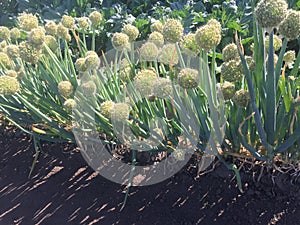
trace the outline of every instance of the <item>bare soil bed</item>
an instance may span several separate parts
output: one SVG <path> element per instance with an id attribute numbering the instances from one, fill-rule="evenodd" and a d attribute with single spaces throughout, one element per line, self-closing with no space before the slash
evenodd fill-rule
<path id="1" fill-rule="evenodd" d="M 244 193 L 240 193 L 233 178 L 234 174 L 219 163 L 213 172 L 201 176 L 199 180 L 194 180 L 196 172 L 186 167 L 174 176 L 160 183 L 149 186 L 131 188 L 130 194 L 126 207 L 120 212 L 124 196 L 125 187 L 107 180 L 96 173 L 89 167 L 76 147 L 71 144 L 61 144 L 43 143 L 43 151 L 30 179 L 28 177 L 34 153 L 33 144 L 29 137 L 16 129 L 0 127 L 0 225 L 6 225 L 19 224 L 30 225 L 34 224 L 49 225 L 81 224 L 86 225 L 98 224 L 109 225 L 115 224 L 128 225 L 187 225 L 202 224 L 206 225 L 215 224 L 225 225 L 236 224 L 246 225 L 261 224 L 296 225 L 300 222 L 300 178 L 292 181 L 289 173 L 274 177 L 264 171 L 259 182 L 254 181 L 258 176 L 260 170 L 255 171 L 245 169 L 241 171 Z"/>

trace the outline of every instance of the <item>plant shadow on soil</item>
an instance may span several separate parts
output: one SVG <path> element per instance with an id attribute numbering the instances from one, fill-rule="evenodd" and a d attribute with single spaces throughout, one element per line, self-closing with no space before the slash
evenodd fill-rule
<path id="1" fill-rule="evenodd" d="M 85 225 L 100 224 L 106 225 L 115 224 L 134 225 L 161 224 L 165 225 L 224 224 L 280 224 L 295 225 L 300 223 L 300 182 L 292 184 L 284 176 L 279 179 L 278 185 L 274 186 L 271 178 L 267 174 L 263 175 L 260 182 L 253 182 L 253 171 L 245 171 L 241 173 L 244 193 L 239 192 L 232 172 L 218 164 L 213 172 L 201 176 L 199 180 L 195 181 L 195 175 L 185 168 L 172 177 L 160 183 L 149 186 L 131 188 L 129 197 L 125 208 L 120 212 L 124 197 L 124 187 L 105 179 L 92 170 L 84 160 L 74 145 L 44 143 L 42 151 L 46 154 L 41 154 L 31 179 L 28 178 L 34 152 L 33 145 L 29 137 L 16 129 L 10 128 L 6 129 L 0 126 L 0 225 L 22 224 L 26 225 L 81 224 Z"/>

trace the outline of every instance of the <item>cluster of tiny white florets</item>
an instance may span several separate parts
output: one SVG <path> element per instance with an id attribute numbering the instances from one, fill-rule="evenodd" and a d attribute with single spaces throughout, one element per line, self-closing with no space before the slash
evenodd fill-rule
<path id="1" fill-rule="evenodd" d="M 61 38 L 69 42 L 70 40 L 71 42 L 71 35 L 69 33 L 69 29 L 65 27 L 62 23 L 59 23 L 57 27 L 57 35 Z"/>
<path id="2" fill-rule="evenodd" d="M 176 65 L 178 63 L 179 59 L 179 57 L 176 48 L 175 44 L 167 44 L 162 47 L 162 48 L 159 52 L 157 60 L 162 63 L 166 65 Z"/>
<path id="3" fill-rule="evenodd" d="M 0 26 L 0 39 L 5 40 L 11 39 L 10 38 L 10 31 L 7 27 L 3 26 Z"/>
<path id="4" fill-rule="evenodd" d="M 11 58 L 5 53 L 4 52 L 0 52 L 0 66 L 2 66 L 6 68 L 7 69 L 9 69 L 13 67 L 13 62 Z"/>
<path id="5" fill-rule="evenodd" d="M 154 70 L 150 69 L 143 69 L 135 76 L 134 81 L 134 86 L 139 93 L 144 97 L 147 97 L 151 95 L 152 93 L 152 89 L 158 77 L 156 72 Z"/>
<path id="6" fill-rule="evenodd" d="M 221 75 L 224 80 L 230 82 L 235 82 L 239 81 L 242 78 L 243 74 L 243 69 L 240 60 L 235 59 L 227 62 L 224 62 L 221 66 Z"/>
<path id="7" fill-rule="evenodd" d="M 89 18 L 85 17 L 81 17 L 77 19 L 77 20 L 79 27 L 80 28 L 84 30 L 88 29 L 89 25 L 90 25 L 89 22 Z"/>
<path id="8" fill-rule="evenodd" d="M 57 41 L 56 41 L 55 37 L 54 37 L 51 35 L 46 35 L 45 37 L 45 41 L 44 43 L 49 47 L 52 52 L 55 52 L 58 48 L 59 46 Z"/>
<path id="9" fill-rule="evenodd" d="M 149 61 L 153 61 L 156 60 L 158 54 L 158 50 L 157 46 L 153 43 L 151 42 L 147 42 L 141 46 L 140 52 L 140 56 L 141 60 Z"/>
<path id="10" fill-rule="evenodd" d="M 89 18 L 91 22 L 92 25 L 95 26 L 99 26 L 103 19 L 103 18 L 101 13 L 97 11 L 93 11 L 89 16 Z"/>
<path id="11" fill-rule="evenodd" d="M 38 27 L 38 19 L 35 15 L 31 14 L 24 13 L 22 14 L 18 17 L 18 20 L 20 28 L 26 31 L 31 31 L 33 29 Z"/>
<path id="12" fill-rule="evenodd" d="M 171 43 L 175 43 L 180 41 L 183 35 L 184 28 L 183 27 L 180 21 L 175 19 L 169 19 L 165 24 L 163 28 L 163 32 L 164 40 Z"/>
<path id="13" fill-rule="evenodd" d="M 152 23 L 150 27 L 152 33 L 153 32 L 157 32 L 162 33 L 163 31 L 163 24 L 159 21 L 154 21 L 156 22 Z"/>
<path id="14" fill-rule="evenodd" d="M 189 68 L 185 68 L 181 70 L 178 75 L 178 84 L 185 89 L 189 89 L 197 87 L 199 84 L 200 79 L 199 78 L 199 74 L 197 70 Z"/>
<path id="15" fill-rule="evenodd" d="M 19 47 L 17 45 L 11 44 L 12 45 L 8 45 L 4 48 L 4 52 L 12 59 L 18 58 L 19 56 Z"/>
<path id="16" fill-rule="evenodd" d="M 280 37 L 276 35 L 273 35 L 273 41 L 274 51 L 278 51 L 282 46 L 282 41 Z M 269 36 L 267 36 L 265 40 L 265 45 L 267 51 L 269 47 Z"/>
<path id="17" fill-rule="evenodd" d="M 0 94 L 5 95 L 12 95 L 20 91 L 20 85 L 18 81 L 15 77 L 8 76 L 6 75 L 2 75 L 4 76 L 0 76 Z"/>
<path id="18" fill-rule="evenodd" d="M 115 49 L 119 51 L 128 50 L 130 46 L 129 45 L 129 39 L 128 35 L 123 33 L 117 33 L 119 32 L 115 33 L 114 34 L 112 38 L 112 44 Z"/>
<path id="19" fill-rule="evenodd" d="M 200 27 L 196 32 L 196 34 L 195 38 L 199 49 L 204 49 L 202 50 L 208 51 L 214 48 L 220 43 L 221 39 L 221 25 L 217 20 L 213 19 L 212 19 L 205 25 Z"/>
<path id="20" fill-rule="evenodd" d="M 233 83 L 229 82 L 227 82 L 225 81 L 224 83 L 220 84 L 220 90 L 222 93 L 224 100 L 228 100 L 232 99 L 235 93 L 235 85 Z"/>
<path id="21" fill-rule="evenodd" d="M 45 28 L 37 27 L 39 28 L 34 28 L 29 32 L 28 37 L 28 42 L 34 46 L 38 48 L 44 43 L 45 39 L 45 32 L 47 32 L 43 29 Z"/>
<path id="22" fill-rule="evenodd" d="M 239 55 L 237 45 L 233 43 L 226 45 L 222 51 L 222 58 L 224 62 L 227 62 L 231 60 L 235 60 L 239 58 Z"/>
<path id="23" fill-rule="evenodd" d="M 7 41 L 5 40 L 4 40 L 0 42 L 0 51 L 2 51 L 7 45 Z"/>
<path id="24" fill-rule="evenodd" d="M 53 21 L 48 21 L 45 25 L 45 29 L 47 34 L 54 36 L 57 34 L 57 24 Z"/>
<path id="25" fill-rule="evenodd" d="M 111 110 L 111 114 L 110 115 L 112 120 L 118 122 L 124 122 L 129 118 L 130 110 L 130 106 L 126 103 L 115 103 L 112 108 Z"/>
<path id="26" fill-rule="evenodd" d="M 69 97 L 73 92 L 73 86 L 71 82 L 67 81 L 61 81 L 58 85 L 58 91 L 61 96 L 65 97 Z"/>
<path id="27" fill-rule="evenodd" d="M 72 17 L 67 15 L 64 15 L 61 20 L 62 25 L 69 29 L 72 29 L 74 25 L 75 21 L 76 20 Z"/>
<path id="28" fill-rule="evenodd" d="M 19 29 L 15 27 L 16 28 L 12 28 L 10 31 L 10 37 L 12 40 L 16 40 L 20 38 L 21 34 L 21 33 Z"/>
<path id="29" fill-rule="evenodd" d="M 102 103 L 101 102 L 100 109 L 100 113 L 105 117 L 109 119 L 111 118 L 111 112 L 114 107 L 115 103 L 113 101 L 109 100 L 107 101 L 106 101 Z"/>
<path id="30" fill-rule="evenodd" d="M 284 62 L 288 64 L 293 63 L 296 57 L 296 55 L 295 51 L 291 50 L 289 51 L 288 51 L 284 54 L 283 59 Z"/>
<path id="31" fill-rule="evenodd" d="M 245 106 L 246 108 L 248 104 L 250 99 L 249 92 L 246 90 L 242 89 L 240 90 L 239 90 L 234 94 L 233 99 L 234 103 L 238 106 L 244 108 Z"/>
<path id="32" fill-rule="evenodd" d="M 96 94 L 97 88 L 97 87 L 94 81 L 91 80 L 83 83 L 82 83 L 79 90 L 87 97 L 90 97 Z"/>
<path id="33" fill-rule="evenodd" d="M 171 80 L 167 78 L 159 77 L 156 81 L 153 86 L 152 91 L 153 96 L 164 99 L 169 97 L 172 96 L 173 90 L 173 88 Z"/>
<path id="34" fill-rule="evenodd" d="M 300 11 L 296 11 L 291 9 L 289 10 L 288 10 L 286 18 L 279 24 L 279 28 L 278 30 L 280 34 L 290 40 L 297 39 L 300 35 Z"/>
<path id="35" fill-rule="evenodd" d="M 287 13 L 288 5 L 286 1 L 284 0 L 260 0 L 255 9 L 255 16 L 258 23 L 261 27 L 268 28 L 276 27 L 281 21 L 285 19 Z"/>
<path id="36" fill-rule="evenodd" d="M 190 34 L 185 35 L 181 41 L 180 44 L 180 46 L 182 50 L 182 52 L 188 56 L 196 56 L 200 51 L 196 42 L 195 36 L 197 36 L 193 33 L 188 33 Z"/>
<path id="37" fill-rule="evenodd" d="M 100 59 L 97 53 L 93 51 L 89 51 L 85 54 L 87 55 L 83 58 L 78 58 L 75 63 L 75 68 L 76 68 L 78 72 L 85 72 L 96 69 L 100 66 Z"/>
<path id="38" fill-rule="evenodd" d="M 85 60 L 84 64 L 85 62 L 85 68 L 86 66 L 87 70 L 91 70 L 96 69 L 100 66 L 100 59 L 97 53 L 93 51 L 88 51 L 86 54 Z"/>
<path id="39" fill-rule="evenodd" d="M 71 110 L 75 108 L 76 108 L 77 104 L 75 100 L 73 99 L 67 99 L 64 103 L 63 105 L 66 109 Z"/>
<path id="40" fill-rule="evenodd" d="M 156 31 L 152 32 L 149 36 L 148 41 L 151 42 L 155 43 L 158 47 L 161 47 L 164 43 L 164 38 L 162 34 L 159 32 Z"/>
<path id="41" fill-rule="evenodd" d="M 139 31 L 135 26 L 128 24 L 124 26 L 122 30 L 122 32 L 128 36 L 129 38 L 129 42 L 135 41 L 137 38 L 139 34 Z"/>
<path id="42" fill-rule="evenodd" d="M 21 59 L 28 63 L 35 64 L 40 60 L 41 56 L 41 48 L 37 47 L 38 46 L 33 45 L 27 41 L 24 41 L 20 43 L 18 47 L 19 47 L 19 52 Z"/>

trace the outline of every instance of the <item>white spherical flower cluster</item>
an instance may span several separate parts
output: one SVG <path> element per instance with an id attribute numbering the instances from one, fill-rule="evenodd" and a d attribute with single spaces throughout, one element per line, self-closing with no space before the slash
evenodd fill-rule
<path id="1" fill-rule="evenodd" d="M 137 38 L 139 34 L 139 31 L 135 26 L 128 24 L 124 26 L 122 30 L 122 32 L 128 36 L 129 38 L 129 42 L 135 41 Z"/>
<path id="2" fill-rule="evenodd" d="M 269 28 L 276 27 L 286 16 L 288 5 L 286 1 L 284 0 L 260 0 L 257 5 L 254 13 L 257 21 L 260 26 L 265 28 Z"/>
<path id="3" fill-rule="evenodd" d="M 163 28 L 163 34 L 164 38 L 167 42 L 174 43 L 179 42 L 181 39 L 182 38 L 184 29 L 180 21 L 175 19 L 169 19 L 166 23 Z"/>
<path id="4" fill-rule="evenodd" d="M 162 48 L 159 52 L 157 60 L 162 63 L 166 65 L 174 65 L 178 64 L 179 60 L 179 57 L 176 48 L 175 44 L 167 44 L 162 47 Z"/>
<path id="5" fill-rule="evenodd" d="M 200 27 L 196 32 L 196 34 L 195 38 L 199 49 L 204 49 L 202 50 L 208 51 L 216 47 L 221 41 L 221 27 L 220 23 L 216 20 L 215 19 L 211 19 L 206 25 Z"/>
<path id="6" fill-rule="evenodd" d="M 154 43 L 150 42 L 147 42 L 141 46 L 140 52 L 140 56 L 141 60 L 148 61 L 155 61 L 157 57 L 158 53 L 158 49 L 156 45 Z"/>
<path id="7" fill-rule="evenodd" d="M 123 33 L 117 33 L 119 32 L 115 33 L 114 34 L 112 38 L 112 44 L 115 49 L 119 51 L 128 50 L 130 48 L 129 43 L 129 39 L 128 35 Z"/>

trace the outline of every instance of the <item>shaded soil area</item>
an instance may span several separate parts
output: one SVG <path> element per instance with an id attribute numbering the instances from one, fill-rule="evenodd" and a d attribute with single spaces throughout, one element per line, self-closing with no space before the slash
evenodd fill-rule
<path id="1" fill-rule="evenodd" d="M 263 171 L 260 182 L 253 182 L 258 178 L 259 169 L 255 172 L 248 170 L 241 171 L 244 193 L 239 193 L 233 173 L 225 169 L 221 164 L 217 164 L 214 171 L 206 174 L 195 180 L 195 171 L 185 168 L 172 177 L 158 184 L 142 187 L 132 187 L 130 193 L 126 207 L 120 212 L 124 196 L 125 187 L 105 179 L 96 173 L 87 165 L 79 151 L 72 145 L 43 143 L 43 150 L 31 178 L 28 177 L 34 153 L 32 140 L 21 132 L 12 128 L 6 129 L 2 126 L 0 132 L 0 225 L 22 224 L 27 225 L 37 224 L 48 225 L 80 224 L 85 225 L 99 224 L 108 225 L 116 224 L 127 225 L 187 225 L 202 224 L 206 225 L 215 224 L 225 225 L 230 224 L 278 224 L 295 225 L 300 223 L 300 182 L 295 178 L 292 183 L 289 175 L 284 175 L 273 177 Z"/>

